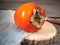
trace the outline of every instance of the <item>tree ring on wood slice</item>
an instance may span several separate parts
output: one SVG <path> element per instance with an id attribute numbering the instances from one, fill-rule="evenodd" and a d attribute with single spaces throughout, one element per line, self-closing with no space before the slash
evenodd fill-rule
<path id="1" fill-rule="evenodd" d="M 45 21 L 45 22 L 41 28 L 41 29 L 36 32 L 32 33 L 29 35 L 27 35 L 21 43 L 21 45 L 38 45 L 40 43 L 41 44 L 45 44 L 45 42 L 48 43 L 46 42 L 51 42 L 49 41 L 54 39 L 55 36 L 56 38 L 57 30 L 52 23 Z"/>

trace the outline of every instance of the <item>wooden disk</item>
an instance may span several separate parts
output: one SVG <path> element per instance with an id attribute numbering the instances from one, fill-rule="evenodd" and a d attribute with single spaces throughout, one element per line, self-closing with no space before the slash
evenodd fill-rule
<path id="1" fill-rule="evenodd" d="M 42 29 L 40 29 L 36 32 L 32 33 L 29 35 L 25 37 L 25 39 L 29 40 L 33 41 L 31 40 L 41 41 L 45 40 L 49 40 L 55 36 L 56 36 L 57 32 L 57 30 L 52 23 L 45 21 L 44 25 L 40 28 Z"/>

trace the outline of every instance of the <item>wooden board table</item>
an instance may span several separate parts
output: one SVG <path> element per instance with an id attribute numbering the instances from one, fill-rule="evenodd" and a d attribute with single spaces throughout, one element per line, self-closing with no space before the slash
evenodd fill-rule
<path id="1" fill-rule="evenodd" d="M 48 17 L 60 17 L 60 0 L 32 0 L 32 1 L 31 0 L 24 0 L 23 2 L 22 0 L 0 0 L 0 10 L 16 10 L 16 8 L 18 8 L 19 6 L 27 2 L 34 2 L 36 3 L 39 5 L 46 11 L 46 16 L 48 16 Z M 54 45 L 60 45 L 60 25 L 53 24 L 57 28 L 57 35 L 55 39 L 55 42 L 51 44 L 54 44 Z M 1 19 L 2 18 L 0 13 L 0 21 L 1 21 Z M 0 23 L 0 30 L 1 30 L 1 28 L 2 27 Z M 1 31 L 0 31 L 0 35 L 1 35 Z M 1 37 L 0 40 L 1 40 Z M 2 13 L 2 12 L 1 12 Z M 1 22 L 0 22 L 1 23 Z M 4 26 L 3 27 L 4 27 Z M 8 26 L 7 26 L 8 27 Z M 1 44 L 0 45 L 1 45 Z"/>

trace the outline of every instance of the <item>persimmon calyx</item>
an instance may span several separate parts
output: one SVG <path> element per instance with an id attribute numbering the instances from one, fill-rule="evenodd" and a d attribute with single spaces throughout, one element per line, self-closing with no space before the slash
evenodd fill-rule
<path id="1" fill-rule="evenodd" d="M 44 20 L 44 18 L 40 13 L 38 9 L 33 9 L 33 15 L 32 15 L 30 20 L 31 24 L 37 27 L 37 28 L 41 28 L 42 24 L 42 23 Z"/>

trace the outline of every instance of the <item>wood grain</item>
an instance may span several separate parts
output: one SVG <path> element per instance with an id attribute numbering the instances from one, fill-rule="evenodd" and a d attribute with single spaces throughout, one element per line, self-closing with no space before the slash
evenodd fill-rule
<path id="1" fill-rule="evenodd" d="M 16 10 L 18 7 L 27 2 L 33 2 L 37 4 L 41 7 L 46 11 L 46 15 L 50 17 L 54 17 L 55 15 L 55 17 L 59 16 L 60 18 L 60 5 L 59 7 L 60 3 L 60 0 L 24 0 L 26 1 L 20 0 L 1 0 L 0 3 L 0 9 L 3 10 L 1 9 L 6 10 L 4 9 L 10 10 L 8 9 Z"/>

